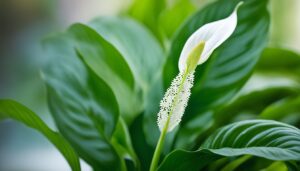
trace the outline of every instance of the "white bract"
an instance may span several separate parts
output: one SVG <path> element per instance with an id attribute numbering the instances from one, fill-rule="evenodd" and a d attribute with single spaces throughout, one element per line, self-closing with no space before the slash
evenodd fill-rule
<path id="1" fill-rule="evenodd" d="M 224 19 L 205 24 L 193 33 L 188 39 L 184 46 L 179 59 L 179 70 L 182 71 L 186 68 L 186 62 L 190 53 L 199 43 L 200 41 L 205 42 L 205 46 L 203 51 L 200 57 L 199 58 L 198 65 L 203 63 L 207 60 L 214 50 L 218 47 L 231 36 L 235 29 L 237 24 L 237 11 L 238 7 L 243 3 L 241 2 L 240 2 L 230 16 Z"/>
<path id="2" fill-rule="evenodd" d="M 181 53 L 178 66 L 180 72 L 175 78 L 166 92 L 160 104 L 160 109 L 157 121 L 160 131 L 172 131 L 180 122 L 183 115 L 189 99 L 191 93 L 191 89 L 193 85 L 194 75 L 194 71 L 197 65 L 204 63 L 209 57 L 217 47 L 218 47 L 231 36 L 235 29 L 237 24 L 237 10 L 241 3 L 239 3 L 236 7 L 232 14 L 228 17 L 224 19 L 216 21 L 206 24 L 201 27 L 190 36 L 185 44 Z"/>

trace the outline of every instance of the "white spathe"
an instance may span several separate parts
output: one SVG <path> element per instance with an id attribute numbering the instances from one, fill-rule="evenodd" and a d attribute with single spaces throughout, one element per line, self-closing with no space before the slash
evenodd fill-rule
<path id="1" fill-rule="evenodd" d="M 232 14 L 227 17 L 227 18 L 209 23 L 206 24 L 201 27 L 190 36 L 186 42 L 181 53 L 179 60 L 179 69 L 181 72 L 185 70 L 186 66 L 187 59 L 190 53 L 199 43 L 204 41 L 205 45 L 202 53 L 199 59 L 198 64 L 198 65 L 203 63 L 207 60 L 214 50 L 218 47 L 231 36 L 235 29 L 237 24 L 237 11 L 238 7 L 243 3 L 241 1 L 236 7 Z"/>
<path id="2" fill-rule="evenodd" d="M 157 123 L 159 128 L 161 132 L 165 131 L 170 132 L 180 123 L 186 107 L 188 103 L 189 98 L 191 94 L 191 89 L 193 85 L 194 77 L 194 70 L 196 66 L 205 62 L 216 48 L 221 45 L 224 41 L 228 39 L 235 29 L 237 24 L 237 9 L 243 3 L 239 3 L 236 7 L 232 14 L 227 18 L 210 23 L 206 24 L 200 28 L 194 33 L 190 36 L 183 48 L 179 61 L 179 68 L 180 72 L 173 80 L 170 87 L 167 90 L 163 98 L 160 103 L 160 110 L 158 114 Z M 191 67 L 186 70 L 186 66 Z"/>

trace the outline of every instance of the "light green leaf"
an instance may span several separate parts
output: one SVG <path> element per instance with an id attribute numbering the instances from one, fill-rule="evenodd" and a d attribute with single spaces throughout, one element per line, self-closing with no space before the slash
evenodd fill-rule
<path id="1" fill-rule="evenodd" d="M 234 171 L 236 169 L 242 164 L 251 158 L 251 155 L 247 155 L 240 157 L 237 159 L 227 164 L 227 165 L 223 167 L 221 171 Z"/>
<path id="2" fill-rule="evenodd" d="M 145 25 L 155 34 L 162 42 L 162 34 L 160 28 L 158 24 L 158 20 L 159 16 L 161 13 L 165 8 L 166 4 L 165 0 L 134 0 L 127 12 L 128 14 L 129 15 Z"/>
<path id="3" fill-rule="evenodd" d="M 75 41 L 70 33 L 61 33 L 50 37 L 45 40 L 44 44 L 47 57 L 43 69 L 43 74 L 47 87 L 49 106 L 58 128 L 62 134 L 76 150 L 80 156 L 96 170 L 122 170 L 122 160 L 115 149 L 110 143 L 111 138 L 114 132 L 119 116 L 118 106 L 116 100 L 112 91 L 104 81 L 88 68 L 84 64 L 77 55 L 75 49 Z"/>
<path id="4" fill-rule="evenodd" d="M 264 169 L 260 170 L 263 171 L 275 171 L 273 170 L 280 171 L 288 171 L 288 169 L 285 164 L 284 162 L 278 162 L 280 161 L 276 162 L 275 162 L 268 167 Z"/>
<path id="5" fill-rule="evenodd" d="M 300 107 L 299 109 L 300 103 L 300 96 L 297 97 L 285 99 L 282 101 L 269 106 L 261 113 L 259 117 L 263 119 L 272 119 L 291 124 L 291 125 L 300 126 Z"/>
<path id="6" fill-rule="evenodd" d="M 259 58 L 262 51 L 266 44 L 270 20 L 267 8 L 268 0 L 245 0 L 243 4 L 238 11 L 238 24 L 236 29 L 232 36 L 223 44 L 218 48 L 214 52 L 210 58 L 205 64 L 198 67 L 195 73 L 195 83 L 189 103 L 183 118 L 180 131 L 177 139 L 186 139 L 194 134 L 199 134 L 198 132 L 200 125 L 195 124 L 195 127 L 186 127 L 189 121 L 195 120 L 208 110 L 214 110 L 230 100 L 240 89 L 250 76 L 256 63 Z M 207 23 L 227 17 L 233 10 L 240 0 L 220 0 L 204 8 L 191 17 L 176 33 L 164 71 L 165 88 L 167 87 L 178 72 L 178 60 L 184 44 L 189 36 L 197 29 Z M 186 143 L 192 143 L 193 141 Z"/>
<path id="7" fill-rule="evenodd" d="M 300 130 L 292 126 L 278 122 L 269 120 L 249 120 L 234 123 L 220 129 L 211 136 L 206 141 L 198 151 L 191 152 L 193 151 L 176 150 L 169 154 L 163 161 L 158 170 L 162 171 L 166 170 L 181 171 L 187 170 L 192 171 L 198 171 L 204 168 L 208 164 L 222 157 L 227 157 L 245 155 L 251 155 L 277 161 L 300 161 Z"/>
<path id="8" fill-rule="evenodd" d="M 261 57 L 256 67 L 256 72 L 266 74 L 274 74 L 286 76 L 289 76 L 299 81 L 300 81 L 300 76 L 299 78 L 300 70 L 300 55 L 290 50 L 285 49 L 281 48 L 266 48 L 263 52 Z"/>
<path id="9" fill-rule="evenodd" d="M 117 99 L 119 106 L 120 112 L 126 121 L 131 121 L 136 115 L 140 113 L 143 107 L 142 103 L 140 103 L 142 100 L 140 96 L 141 91 L 140 87 L 135 84 L 133 75 L 127 63 L 119 52 L 108 42 L 104 39 L 95 31 L 89 27 L 85 25 L 81 24 L 76 24 L 71 27 L 69 31 L 74 37 L 74 41 L 75 47 L 78 52 L 80 56 L 89 68 L 93 71 L 111 87 Z"/>
<path id="10" fill-rule="evenodd" d="M 159 18 L 159 20 L 158 24 L 159 24 L 166 35 L 167 37 L 171 38 L 175 32 L 179 27 L 185 20 L 187 18 L 196 10 L 196 8 L 191 1 L 192 0 L 172 0 L 175 2 L 171 2 L 170 6 L 169 6 L 164 10 L 162 12 Z"/>
<path id="11" fill-rule="evenodd" d="M 5 119 L 13 119 L 22 123 L 29 127 L 34 129 L 38 131 L 44 135 L 50 142 L 54 144 L 57 149 L 58 149 L 68 162 L 73 171 L 81 171 L 80 166 L 79 159 L 76 152 L 74 150 L 66 140 L 59 133 L 52 130 L 32 111 L 26 107 L 12 100 L 0 100 L 0 120 Z"/>

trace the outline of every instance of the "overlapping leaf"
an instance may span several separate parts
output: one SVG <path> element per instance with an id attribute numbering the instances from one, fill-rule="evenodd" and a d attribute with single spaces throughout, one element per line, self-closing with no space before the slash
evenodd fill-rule
<path id="1" fill-rule="evenodd" d="M 98 75 L 101 79 L 105 80 L 105 81 L 115 94 L 118 104 L 119 104 L 120 112 L 125 119 L 128 120 L 132 119 L 132 117 L 140 112 L 143 106 L 140 104 L 141 100 L 139 94 L 141 90 L 140 87 L 135 86 L 135 81 L 133 76 L 131 70 L 121 54 L 115 49 L 115 47 L 105 40 L 95 31 L 89 27 L 85 25 L 81 24 L 76 24 L 71 27 L 69 31 L 74 37 L 74 46 L 81 57 L 88 67 Z"/>
<path id="2" fill-rule="evenodd" d="M 44 78 L 47 85 L 48 95 L 48 100 L 51 112 L 59 129 L 62 134 L 71 144 L 82 158 L 86 161 L 96 170 L 108 170 L 106 169 L 120 170 L 125 167 L 115 148 L 109 143 L 114 131 L 119 117 L 118 108 L 114 95 L 109 87 L 94 73 L 86 67 L 76 54 L 74 40 L 70 34 L 66 33 L 61 33 L 48 38 L 44 43 L 47 57 L 43 71 Z"/>
<path id="3" fill-rule="evenodd" d="M 181 150 L 176 150 L 168 155 L 161 164 L 158 170 L 162 171 L 167 170 L 181 171 L 188 170 L 195 171 L 203 169 L 208 164 L 222 157 L 227 157 L 245 155 L 247 154 L 272 160 L 285 161 L 296 160 L 296 161 L 300 160 L 300 130 L 292 126 L 278 122 L 269 120 L 248 120 L 234 123 L 224 127 L 219 130 L 211 136 L 206 141 L 199 150 L 194 152 Z"/>

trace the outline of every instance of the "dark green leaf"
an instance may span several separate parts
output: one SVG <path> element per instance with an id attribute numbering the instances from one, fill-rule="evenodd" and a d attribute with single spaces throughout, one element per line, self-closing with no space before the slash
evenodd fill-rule
<path id="1" fill-rule="evenodd" d="M 265 89 L 253 91 L 246 94 L 242 95 L 226 106 L 214 113 L 215 123 L 217 127 L 226 125 L 227 124 L 234 121 L 238 115 L 253 115 L 254 117 L 258 117 L 258 115 L 266 109 L 270 105 L 277 102 L 289 97 L 296 97 L 300 94 L 300 90 L 298 87 L 292 86 L 273 86 L 275 87 L 270 87 Z M 283 115 L 286 113 L 281 111 L 279 115 Z M 276 120 L 277 118 L 275 117 L 273 118 L 265 118 L 268 119 L 272 119 Z"/>
<path id="2" fill-rule="evenodd" d="M 191 171 L 195 170 L 196 171 L 200 170 L 206 165 L 222 157 L 227 157 L 245 155 L 251 155 L 277 161 L 288 161 L 293 160 L 300 161 L 300 130 L 292 126 L 278 122 L 269 120 L 249 120 L 234 123 L 220 129 L 211 136 L 203 145 L 199 150 L 194 152 L 181 150 L 176 150 L 168 155 L 161 164 L 158 170 L 162 171 L 164 170 L 183 171 L 187 170 Z"/>
<path id="3" fill-rule="evenodd" d="M 26 107 L 14 101 L 10 100 L 0 100 L 0 119 L 13 119 L 27 125 L 27 126 L 36 130 L 43 134 L 49 141 L 51 141 L 62 154 L 65 157 L 73 171 L 81 171 L 80 166 L 79 159 L 76 152 L 74 150 L 66 140 L 58 133 L 51 130 L 35 113 Z"/>
<path id="4" fill-rule="evenodd" d="M 150 167 L 150 163 L 153 155 L 154 149 L 154 147 L 150 146 L 146 141 L 145 133 L 143 130 L 143 116 L 145 115 L 139 115 L 130 126 L 130 134 L 135 136 L 132 136 L 132 140 L 133 146 L 141 162 L 141 170 L 148 170 Z"/>
<path id="5" fill-rule="evenodd" d="M 134 164 L 137 169 L 141 168 L 140 167 L 140 163 L 138 158 L 135 153 L 133 149 L 132 143 L 130 137 L 129 131 L 125 122 L 121 117 L 118 123 L 112 139 L 112 143 L 114 146 L 114 147 L 119 149 L 119 152 L 123 158 L 129 160 L 133 161 Z"/>
<path id="6" fill-rule="evenodd" d="M 43 70 L 44 78 L 47 84 L 48 96 L 48 100 L 51 112 L 60 131 L 76 150 L 81 157 L 86 161 L 96 170 L 121 170 L 124 165 L 115 148 L 109 143 L 114 131 L 119 117 L 118 107 L 116 100 L 112 91 L 103 80 L 85 66 L 83 62 L 78 57 L 75 50 L 75 41 L 69 33 L 61 33 L 47 39 L 44 43 L 47 56 Z"/>
<path id="7" fill-rule="evenodd" d="M 188 121 L 195 120 L 202 115 L 204 111 L 209 110 L 216 109 L 231 99 L 244 84 L 251 74 L 256 63 L 266 43 L 270 19 L 267 9 L 268 0 L 245 0 L 243 4 L 238 11 L 238 24 L 236 29 L 232 36 L 213 53 L 208 61 L 203 65 L 197 67 L 195 79 L 195 83 L 189 103 L 183 119 L 182 126 L 180 130 L 178 138 L 185 139 L 192 136 L 191 134 L 199 134 L 197 125 L 187 128 L 185 126 Z M 165 67 L 164 72 L 165 87 L 168 87 L 171 81 L 178 73 L 178 60 L 183 46 L 190 35 L 200 27 L 209 22 L 215 21 L 226 17 L 232 12 L 236 5 L 241 0 L 220 0 L 202 9 L 189 19 L 177 33 L 171 47 L 170 54 Z M 181 131 L 192 133 L 190 134 L 185 134 Z M 187 131 L 184 129 L 190 129 Z"/>

